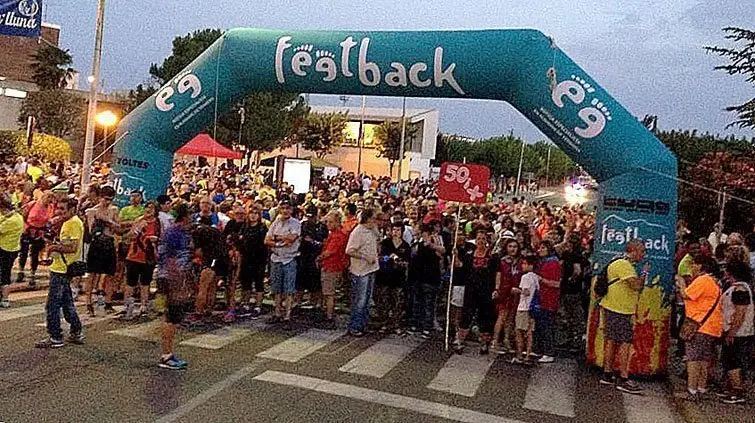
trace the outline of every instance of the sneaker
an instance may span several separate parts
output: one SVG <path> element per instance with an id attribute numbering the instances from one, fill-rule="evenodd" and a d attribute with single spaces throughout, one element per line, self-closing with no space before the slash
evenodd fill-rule
<path id="1" fill-rule="evenodd" d="M 606 373 L 604 372 L 600 380 L 600 384 L 607 385 L 615 385 L 616 383 L 616 378 L 614 374 L 610 373 Z"/>
<path id="2" fill-rule="evenodd" d="M 389 330 L 387 326 L 381 326 L 378 332 L 381 334 L 386 334 Z"/>
<path id="3" fill-rule="evenodd" d="M 23 283 L 23 282 L 25 279 L 25 275 L 23 271 L 18 273 L 16 281 L 17 284 Z"/>
<path id="4" fill-rule="evenodd" d="M 147 305 L 145 304 L 146 305 L 141 305 L 139 309 L 139 315 L 140 317 L 144 316 L 148 316 L 149 313 L 149 309 Z"/>
<path id="5" fill-rule="evenodd" d="M 523 364 L 524 362 L 521 358 L 517 357 L 513 357 L 511 361 L 511 364 Z"/>
<path id="6" fill-rule="evenodd" d="M 489 346 L 487 343 L 483 343 L 480 347 L 479 354 L 481 355 L 485 355 L 489 354 Z"/>
<path id="7" fill-rule="evenodd" d="M 733 394 L 728 396 L 721 399 L 721 402 L 727 404 L 742 404 L 746 402 L 746 399 L 741 395 L 737 394 Z"/>
<path id="8" fill-rule="evenodd" d="M 428 331 L 422 331 L 420 336 L 424 339 L 429 339 L 431 337 L 431 333 Z"/>
<path id="9" fill-rule="evenodd" d="M 616 384 L 616 389 L 623 392 L 635 395 L 640 395 L 643 391 L 634 381 L 628 379 L 624 379 Z"/>
<path id="10" fill-rule="evenodd" d="M 458 354 L 462 354 L 464 347 L 464 343 L 458 339 L 456 339 L 452 342 L 451 346 L 454 351 Z"/>
<path id="11" fill-rule="evenodd" d="M 260 307 L 256 307 L 252 309 L 250 316 L 250 318 L 254 320 L 259 319 L 262 313 L 262 311 Z"/>
<path id="12" fill-rule="evenodd" d="M 715 394 L 717 397 L 722 398 L 726 398 L 735 394 L 732 391 L 728 390 L 724 390 L 722 391 L 716 391 Z"/>
<path id="13" fill-rule="evenodd" d="M 68 337 L 66 338 L 66 342 L 73 344 L 82 345 L 85 343 L 85 336 L 83 332 L 78 332 L 80 333 L 70 333 Z"/>
<path id="14" fill-rule="evenodd" d="M 85 307 L 87 308 L 87 313 L 89 317 L 96 317 L 96 314 L 95 309 L 93 304 L 89 304 Z"/>
<path id="15" fill-rule="evenodd" d="M 34 274 L 32 274 L 28 284 L 28 288 L 31 289 L 36 289 L 37 287 L 37 276 Z"/>
<path id="16" fill-rule="evenodd" d="M 555 360 L 555 358 L 551 356 L 545 355 L 543 355 L 537 362 L 542 364 L 545 363 L 553 363 Z"/>
<path id="17" fill-rule="evenodd" d="M 416 327 L 413 326 L 409 328 L 408 327 L 407 332 L 412 335 L 417 334 L 418 330 Z"/>
<path id="18" fill-rule="evenodd" d="M 105 313 L 109 315 L 112 314 L 113 314 L 116 312 L 112 305 L 113 304 L 105 304 L 104 309 Z"/>
<path id="19" fill-rule="evenodd" d="M 37 348 L 51 348 L 51 349 L 64 347 L 63 346 L 65 345 L 63 340 L 58 340 L 51 338 L 48 337 L 36 343 L 35 346 Z"/>
<path id="20" fill-rule="evenodd" d="M 364 332 L 360 331 L 357 330 L 357 331 L 350 330 L 346 333 L 350 336 L 354 337 L 359 338 L 364 336 Z"/>
<path id="21" fill-rule="evenodd" d="M 178 359 L 175 355 L 172 355 L 166 359 L 162 358 L 158 365 L 159 367 L 172 370 L 179 370 L 186 369 L 188 365 L 186 361 Z"/>
<path id="22" fill-rule="evenodd" d="M 0 308 L 4 308 L 7 309 L 11 307 L 10 302 L 9 300 L 5 299 L 1 301 L 0 302 Z"/>
<path id="23" fill-rule="evenodd" d="M 252 310 L 250 306 L 246 304 L 243 305 L 237 309 L 236 314 L 239 318 L 246 318 L 251 316 L 252 312 Z"/>
<path id="24" fill-rule="evenodd" d="M 398 327 L 393 330 L 394 335 L 401 336 L 405 334 L 405 332 L 402 328 L 398 328 Z"/>
<path id="25" fill-rule="evenodd" d="M 235 316 L 235 311 L 231 310 L 230 310 L 224 315 L 223 320 L 226 323 L 233 323 L 235 320 L 236 314 Z"/>

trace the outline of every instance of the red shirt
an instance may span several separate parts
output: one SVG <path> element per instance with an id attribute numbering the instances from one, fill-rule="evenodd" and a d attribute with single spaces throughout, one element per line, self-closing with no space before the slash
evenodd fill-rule
<path id="1" fill-rule="evenodd" d="M 323 248 L 323 254 L 328 256 L 322 260 L 321 267 L 322 271 L 329 272 L 343 272 L 347 267 L 349 262 L 345 252 L 348 240 L 348 236 L 342 231 L 332 231 L 326 239 Z"/>
<path id="2" fill-rule="evenodd" d="M 514 310 L 518 302 L 518 295 L 511 293 L 513 287 L 518 287 L 523 274 L 522 265 L 522 261 L 518 259 L 514 262 L 510 262 L 508 257 L 506 257 L 500 261 L 499 272 L 501 273 L 498 302 L 503 305 L 506 310 Z"/>
<path id="3" fill-rule="evenodd" d="M 154 219 L 148 223 L 137 237 L 133 237 L 126 260 L 139 263 L 147 263 L 148 255 L 146 250 L 150 250 L 150 261 L 154 261 L 156 258 L 157 243 L 151 244 L 150 243 L 147 238 L 154 236 L 159 236 L 160 224 L 158 220 Z"/>
<path id="4" fill-rule="evenodd" d="M 541 281 L 540 286 L 541 304 L 541 308 L 545 310 L 554 312 L 558 311 L 559 305 L 560 288 L 556 288 L 548 286 Z M 546 279 L 560 282 L 561 278 L 561 265 L 558 259 L 554 257 L 548 258 L 541 262 L 537 269 L 536 273 L 543 278 Z"/>

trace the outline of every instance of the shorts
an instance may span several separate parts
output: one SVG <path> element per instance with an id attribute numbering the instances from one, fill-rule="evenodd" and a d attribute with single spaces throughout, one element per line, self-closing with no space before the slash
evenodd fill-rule
<path id="1" fill-rule="evenodd" d="M 242 263 L 239 279 L 243 291 L 248 292 L 253 291 L 259 293 L 264 291 L 264 279 L 265 269 L 264 265 L 255 267 Z"/>
<path id="2" fill-rule="evenodd" d="M 331 296 L 335 295 L 335 290 L 336 286 L 342 281 L 343 272 L 338 271 L 334 272 L 321 271 L 322 294 L 327 296 Z"/>
<path id="3" fill-rule="evenodd" d="M 715 355 L 715 349 L 717 338 L 709 335 L 697 332 L 693 337 L 693 338 L 685 343 L 687 362 L 694 361 L 710 361 Z"/>
<path id="4" fill-rule="evenodd" d="M 278 294 L 293 295 L 296 291 L 296 283 L 297 265 L 296 260 L 292 260 L 288 263 L 272 262 L 271 265 L 270 279 L 271 289 L 272 294 Z"/>
<path id="5" fill-rule="evenodd" d="M 722 350 L 721 363 L 726 372 L 739 369 L 749 369 L 752 355 L 753 340 L 755 337 L 750 336 L 748 337 L 735 337 L 731 345 L 724 343 Z"/>
<path id="6" fill-rule="evenodd" d="M 453 286 L 452 291 L 451 305 L 455 307 L 463 307 L 464 304 L 465 286 Z"/>
<path id="7" fill-rule="evenodd" d="M 605 339 L 606 338 L 615 342 L 629 344 L 633 343 L 633 330 L 632 315 L 626 314 L 622 314 L 611 311 L 604 308 L 603 310 L 604 328 Z"/>
<path id="8" fill-rule="evenodd" d="M 182 303 L 167 301 L 167 310 L 165 314 L 166 320 L 167 323 L 176 324 L 182 323 L 187 305 Z M 169 291 L 170 282 L 164 278 L 157 278 L 156 284 L 161 292 L 166 298 L 170 298 Z"/>
<path id="9" fill-rule="evenodd" d="M 93 239 L 87 256 L 87 265 L 89 274 L 97 274 L 114 276 L 116 272 L 116 250 L 114 240 L 111 236 L 100 235 Z"/>
<path id="10" fill-rule="evenodd" d="M 125 261 L 125 260 L 128 255 L 129 250 L 130 248 L 130 244 L 125 242 L 122 242 L 118 244 L 117 255 L 117 257 L 119 261 Z"/>
<path id="11" fill-rule="evenodd" d="M 151 283 L 153 278 L 153 274 L 155 266 L 150 264 L 131 261 L 126 260 L 126 282 L 129 287 L 136 287 L 138 284 L 142 286 L 149 286 Z"/>
<path id="12" fill-rule="evenodd" d="M 11 284 L 11 278 L 12 268 L 15 260 L 19 252 L 11 252 L 0 249 L 0 286 L 6 286 Z"/>
<path id="13" fill-rule="evenodd" d="M 515 319 L 515 329 L 522 331 L 534 331 L 535 325 L 535 321 L 530 315 L 529 311 L 517 311 Z"/>

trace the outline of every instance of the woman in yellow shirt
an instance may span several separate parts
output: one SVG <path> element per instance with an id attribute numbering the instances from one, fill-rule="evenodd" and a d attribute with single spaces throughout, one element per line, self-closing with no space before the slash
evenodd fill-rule
<path id="1" fill-rule="evenodd" d="M 8 194 L 6 193 L 0 193 L 0 285 L 2 288 L 2 299 L 0 302 L 0 308 L 10 308 L 9 298 L 11 279 L 11 271 L 15 260 L 21 248 L 21 237 L 24 230 L 24 224 L 23 217 L 16 210 Z"/>

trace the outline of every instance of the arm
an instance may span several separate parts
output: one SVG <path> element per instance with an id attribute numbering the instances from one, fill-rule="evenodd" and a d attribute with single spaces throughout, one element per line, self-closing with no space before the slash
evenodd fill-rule
<path id="1" fill-rule="evenodd" d="M 274 231 L 277 227 L 278 226 L 271 225 L 270 229 L 266 234 L 264 240 L 264 245 L 270 248 L 272 248 L 276 247 L 276 243 L 277 241 L 274 235 L 273 236 Z"/>
<path id="2" fill-rule="evenodd" d="M 492 294 L 493 299 L 494 299 L 498 298 L 501 281 L 501 272 L 496 272 L 495 279 L 495 288 Z"/>

